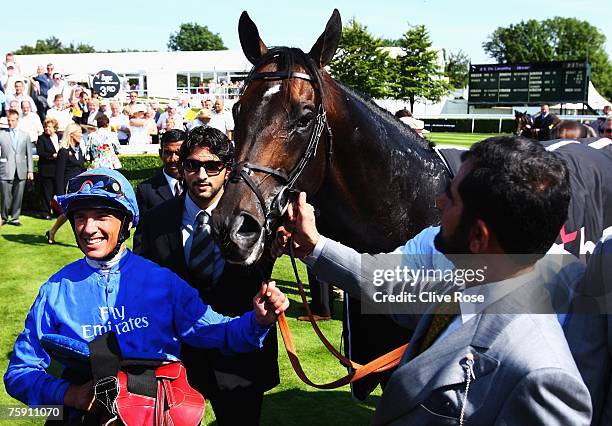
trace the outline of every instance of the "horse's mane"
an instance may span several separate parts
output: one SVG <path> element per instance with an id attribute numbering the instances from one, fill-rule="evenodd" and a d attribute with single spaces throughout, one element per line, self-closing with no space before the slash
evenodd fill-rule
<path id="1" fill-rule="evenodd" d="M 299 48 L 281 46 L 281 47 L 271 47 L 266 54 L 261 57 L 251 70 L 245 81 L 244 90 L 253 77 L 259 67 L 264 64 L 273 62 L 277 64 L 279 70 L 290 70 L 297 64 L 304 66 L 310 75 L 314 77 L 314 82 L 321 90 L 324 98 L 326 91 L 323 82 L 323 77 L 321 72 L 312 57 Z M 406 142 L 410 141 L 419 147 L 431 152 L 432 148 L 435 144 L 422 138 L 410 127 L 396 118 L 392 113 L 376 104 L 372 98 L 332 78 L 332 80 L 342 92 L 364 107 L 368 112 L 369 118 L 375 121 L 382 121 L 385 126 L 390 126 L 394 128 L 402 135 Z M 405 146 L 395 147 L 398 148 L 405 148 Z"/>
<path id="2" fill-rule="evenodd" d="M 389 111 L 379 106 L 370 96 L 356 90 L 339 81 L 334 79 L 337 86 L 353 99 L 357 100 L 366 107 L 373 113 L 372 118 L 383 120 L 386 124 L 395 128 L 404 136 L 412 141 L 417 143 L 424 148 L 431 149 L 435 144 L 420 137 L 412 128 L 395 117 L 395 115 Z"/>

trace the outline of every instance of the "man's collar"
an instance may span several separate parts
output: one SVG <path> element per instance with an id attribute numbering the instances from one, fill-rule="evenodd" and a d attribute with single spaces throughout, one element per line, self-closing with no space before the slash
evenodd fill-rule
<path id="1" fill-rule="evenodd" d="M 185 209 L 191 218 L 193 216 L 194 222 L 198 213 L 202 210 L 192 199 L 188 191 L 187 190 L 187 195 L 185 198 Z M 216 207 L 219 201 L 220 200 L 216 200 L 216 201 L 207 207 L 204 211 L 210 215 L 212 214 L 212 212 Z"/>

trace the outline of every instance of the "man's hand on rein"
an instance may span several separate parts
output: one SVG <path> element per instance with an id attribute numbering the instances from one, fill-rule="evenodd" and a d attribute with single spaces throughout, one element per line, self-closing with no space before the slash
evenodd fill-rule
<path id="1" fill-rule="evenodd" d="M 291 201 L 288 207 L 287 212 L 286 223 L 278 228 L 275 239 L 272 244 L 271 251 L 274 256 L 278 257 L 283 254 L 289 253 L 289 241 L 293 236 L 293 249 L 296 257 L 301 258 L 311 254 L 320 238 L 316 225 L 316 221 L 314 207 L 306 202 L 306 193 L 301 192 L 296 201 Z"/>

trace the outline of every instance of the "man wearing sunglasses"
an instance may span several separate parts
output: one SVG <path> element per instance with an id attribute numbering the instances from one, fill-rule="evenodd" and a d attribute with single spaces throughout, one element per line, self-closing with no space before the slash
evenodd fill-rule
<path id="1" fill-rule="evenodd" d="M 65 349 L 76 347 L 112 331 L 116 337 L 124 359 L 175 359 L 180 356 L 181 344 L 221 349 L 226 353 L 240 353 L 260 348 L 278 314 L 288 309 L 288 300 L 272 282 L 261 283 L 251 300 L 251 306 L 233 318 L 221 315 L 202 302 L 196 291 L 174 273 L 130 252 L 126 247 L 131 227 L 139 222 L 139 213 L 133 189 L 125 177 L 115 170 L 99 168 L 81 174 L 68 182 L 66 194 L 57 198 L 63 212 L 70 221 L 79 248 L 86 257 L 69 264 L 51 277 L 42 287 L 25 322 L 25 330 L 18 336 L 4 380 L 8 394 L 29 405 L 62 405 L 79 410 L 81 415 L 91 410 L 94 399 L 94 386 L 89 377 L 74 369 L 59 379 L 46 372 L 51 358 L 40 342 L 59 335 Z M 114 401 L 110 403 L 98 394 L 99 401 L 113 408 Z M 91 424 L 95 423 L 67 421 L 61 424 Z M 73 420 L 69 413 L 64 412 L 65 420 Z"/>
<path id="2" fill-rule="evenodd" d="M 224 183 L 229 175 L 228 165 L 234 161 L 234 147 L 224 133 L 214 128 L 201 126 L 193 129 L 181 146 L 179 156 L 180 171 L 184 190 L 183 196 L 169 200 L 150 210 L 143 218 L 136 233 L 134 247 L 136 253 L 172 270 L 198 290 L 202 300 L 218 312 L 228 315 L 233 315 L 243 311 L 249 305 L 254 289 L 258 288 L 263 280 L 270 277 L 273 263 L 269 256 L 265 256 L 255 265 L 248 268 L 226 263 L 221 256 L 219 248 L 213 240 L 209 223 L 210 215 L 222 196 Z M 276 333 L 269 333 L 261 350 L 229 357 L 216 350 L 207 350 L 184 346 L 182 355 L 191 385 L 210 399 L 219 425 L 259 425 L 263 393 L 279 383 Z"/>

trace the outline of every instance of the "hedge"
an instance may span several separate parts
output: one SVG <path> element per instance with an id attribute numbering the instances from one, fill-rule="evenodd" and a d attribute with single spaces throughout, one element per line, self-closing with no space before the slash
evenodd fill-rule
<path id="1" fill-rule="evenodd" d="M 162 163 L 158 155 L 152 154 L 143 154 L 139 155 L 120 155 L 119 158 L 123 167 L 119 171 L 128 179 L 135 189 L 137 184 L 146 179 L 151 177 L 160 170 Z M 23 206 L 23 210 L 29 212 L 41 212 L 41 200 L 39 184 L 37 184 L 24 194 Z M 35 158 L 35 170 L 37 170 L 37 161 Z"/>

